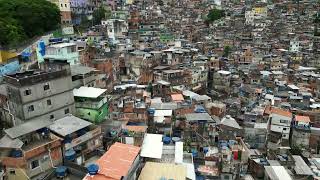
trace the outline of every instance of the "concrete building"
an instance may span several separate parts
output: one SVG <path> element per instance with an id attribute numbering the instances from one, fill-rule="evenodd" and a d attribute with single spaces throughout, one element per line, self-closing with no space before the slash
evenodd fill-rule
<path id="1" fill-rule="evenodd" d="M 51 169 L 55 167 L 62 162 L 61 145 L 62 140 L 50 132 L 46 127 L 52 124 L 51 120 L 40 119 L 36 119 L 38 120 L 29 121 L 23 124 L 5 130 L 5 136 L 0 139 L 0 156 L 2 165 L 4 165 L 6 174 L 5 177 L 11 180 L 17 179 L 22 180 L 37 179 L 44 175 Z"/>
<path id="2" fill-rule="evenodd" d="M 72 84 L 69 65 L 67 63 L 59 62 L 47 62 L 43 63 L 40 71 L 29 71 L 7 75 L 3 78 L 7 84 L 7 87 L 9 106 L 11 112 L 15 118 L 15 125 L 17 125 L 27 121 L 38 119 L 48 120 L 46 119 L 54 120 L 63 117 L 67 114 L 75 112 L 74 100 L 72 92 Z"/>
<path id="3" fill-rule="evenodd" d="M 289 146 L 289 141 L 291 125 L 292 117 L 292 113 L 281 109 L 276 108 L 272 108 L 268 123 L 268 133 L 269 131 L 268 138 L 268 145 L 267 143 L 268 148 L 272 149 L 277 148 L 283 146 Z"/>
<path id="4" fill-rule="evenodd" d="M 80 87 L 79 89 L 75 89 L 73 90 L 73 94 L 75 98 L 76 104 L 76 116 L 89 121 L 93 123 L 99 123 L 105 120 L 109 114 L 108 98 L 106 97 L 105 92 L 106 94 L 106 89 L 95 88 L 91 87 Z"/>
<path id="5" fill-rule="evenodd" d="M 310 118 L 307 116 L 297 116 L 299 115 L 295 116 L 293 124 L 291 141 L 293 146 L 307 148 L 309 148 L 309 142 L 311 134 L 310 123 Z"/>
<path id="6" fill-rule="evenodd" d="M 55 44 L 48 46 L 46 50 L 46 55 L 43 57 L 46 59 L 50 59 L 58 61 L 65 60 L 71 65 L 78 64 L 80 63 L 79 56 L 79 52 L 77 51 L 76 44 L 74 43 L 58 43 L 60 44 Z"/>
<path id="7" fill-rule="evenodd" d="M 96 83 L 97 76 L 95 72 L 95 68 L 79 65 L 72 65 L 71 67 L 71 71 L 73 88 L 80 88 L 81 86 L 94 87 L 95 87 Z"/>
<path id="8" fill-rule="evenodd" d="M 101 128 L 92 124 L 92 123 L 86 121 L 69 114 L 69 115 L 60 119 L 56 120 L 53 124 L 49 126 L 49 129 L 62 139 L 63 139 L 64 144 L 62 145 L 64 152 L 62 153 L 66 156 L 66 151 L 75 151 L 75 155 L 73 161 L 79 165 L 84 165 L 85 161 L 91 158 L 93 153 L 92 152 L 96 150 L 102 146 L 101 132 Z M 68 159 L 68 157 L 64 158 Z"/>

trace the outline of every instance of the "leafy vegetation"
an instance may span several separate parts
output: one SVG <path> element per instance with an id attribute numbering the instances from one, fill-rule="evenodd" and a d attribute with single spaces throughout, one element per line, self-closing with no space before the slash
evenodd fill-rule
<path id="1" fill-rule="evenodd" d="M 103 20 L 110 16 L 111 16 L 111 14 L 110 10 L 107 10 L 103 7 L 101 7 L 99 8 L 95 10 L 94 9 L 93 16 L 93 24 L 96 25 L 101 24 L 101 20 Z"/>
<path id="2" fill-rule="evenodd" d="M 17 46 L 19 42 L 26 40 L 35 36 L 40 35 L 48 31 L 54 30 L 59 27 L 60 19 L 60 12 L 57 6 L 45 0 L 0 0 L 0 46 L 7 47 Z"/>
<path id="3" fill-rule="evenodd" d="M 225 16 L 225 14 L 224 10 L 217 9 L 214 9 L 210 10 L 207 16 L 207 20 L 210 24 L 211 23 L 219 19 L 220 19 Z"/>
<path id="4" fill-rule="evenodd" d="M 231 47 L 229 46 L 225 46 L 224 48 L 223 57 L 228 57 L 231 51 Z"/>

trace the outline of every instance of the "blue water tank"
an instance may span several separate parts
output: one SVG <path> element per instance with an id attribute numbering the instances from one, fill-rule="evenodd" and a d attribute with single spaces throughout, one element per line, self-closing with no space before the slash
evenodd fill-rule
<path id="1" fill-rule="evenodd" d="M 65 159 L 69 161 L 73 161 L 76 157 L 76 152 L 72 149 L 70 149 L 66 151 L 65 154 Z"/>
<path id="2" fill-rule="evenodd" d="M 206 154 L 209 150 L 209 148 L 207 147 L 203 147 L 203 152 Z"/>
<path id="3" fill-rule="evenodd" d="M 197 157 L 198 155 L 198 151 L 195 149 L 193 149 L 191 150 L 192 154 L 193 157 Z"/>
<path id="4" fill-rule="evenodd" d="M 16 158 L 24 156 L 23 155 L 21 150 L 13 150 L 11 153 L 11 157 L 15 157 Z"/>
<path id="5" fill-rule="evenodd" d="M 60 166 L 56 168 L 55 173 L 56 171 L 56 175 L 58 178 L 62 178 L 66 176 L 67 169 L 68 168 L 64 166 Z"/>
<path id="6" fill-rule="evenodd" d="M 155 111 L 155 109 L 154 108 L 150 108 L 149 107 L 148 112 L 150 115 L 154 115 Z"/>
<path id="7" fill-rule="evenodd" d="M 166 136 L 164 136 L 163 139 L 163 143 L 166 144 L 170 144 L 171 140 L 171 138 Z"/>
<path id="8" fill-rule="evenodd" d="M 90 164 L 87 168 L 88 173 L 91 175 L 96 175 L 97 174 L 99 170 L 99 166 L 96 164 Z"/>

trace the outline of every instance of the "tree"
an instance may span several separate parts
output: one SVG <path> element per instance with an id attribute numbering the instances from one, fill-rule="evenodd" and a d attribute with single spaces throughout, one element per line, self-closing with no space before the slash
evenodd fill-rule
<path id="1" fill-rule="evenodd" d="M 229 46 L 225 46 L 224 48 L 223 57 L 228 57 L 230 53 L 231 49 L 231 47 Z"/>
<path id="2" fill-rule="evenodd" d="M 207 21 L 211 23 L 219 19 L 220 19 L 225 16 L 225 14 L 224 10 L 217 9 L 213 9 L 211 10 L 210 10 L 207 16 Z"/>
<path id="3" fill-rule="evenodd" d="M 41 35 L 46 32 L 54 30 L 58 28 L 60 23 L 60 11 L 58 7 L 50 2 L 45 0 L 0 0 L 0 17 L 2 25 L 1 32 L 11 32 L 8 34 L 1 34 L 0 38 L 0 42 L 2 46 L 9 46 L 17 43 L 17 41 L 25 40 L 32 37 L 36 36 Z"/>
<path id="4" fill-rule="evenodd" d="M 99 8 L 95 10 L 94 9 L 93 16 L 93 24 L 96 25 L 101 24 L 101 20 L 107 19 L 111 14 L 110 10 L 107 10 L 103 7 L 101 7 Z"/>

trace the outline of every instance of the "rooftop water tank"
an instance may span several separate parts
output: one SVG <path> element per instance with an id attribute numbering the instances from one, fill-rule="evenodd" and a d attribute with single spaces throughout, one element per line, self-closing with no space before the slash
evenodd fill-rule
<path id="1" fill-rule="evenodd" d="M 97 174 L 99 170 L 99 166 L 96 164 L 90 164 L 87 168 L 88 173 L 92 176 L 92 175 L 96 175 Z"/>
<path id="2" fill-rule="evenodd" d="M 171 140 L 171 138 L 166 136 L 164 136 L 163 139 L 163 143 L 166 144 L 170 144 Z"/>
<path id="3" fill-rule="evenodd" d="M 65 154 L 65 159 L 69 161 L 73 161 L 74 160 L 76 156 L 76 152 L 72 149 L 70 149 L 66 151 Z"/>
<path id="4" fill-rule="evenodd" d="M 62 178 L 66 176 L 67 169 L 68 168 L 64 166 L 60 166 L 56 168 L 55 173 L 56 171 L 56 175 L 58 178 Z"/>

